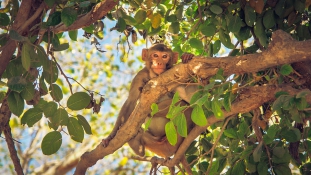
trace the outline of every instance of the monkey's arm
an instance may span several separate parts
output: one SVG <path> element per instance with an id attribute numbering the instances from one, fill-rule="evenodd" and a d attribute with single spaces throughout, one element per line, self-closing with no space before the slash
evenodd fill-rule
<path id="1" fill-rule="evenodd" d="M 129 95 L 127 99 L 123 105 L 121 109 L 113 129 L 112 131 L 107 138 L 103 139 L 102 142 L 103 146 L 108 146 L 109 142 L 116 134 L 118 130 L 127 120 L 133 111 L 139 98 L 140 98 L 142 88 L 143 88 L 145 84 L 149 81 L 149 77 L 148 70 L 145 68 L 140 71 L 137 74 L 132 81 L 132 83 L 130 87 Z"/>

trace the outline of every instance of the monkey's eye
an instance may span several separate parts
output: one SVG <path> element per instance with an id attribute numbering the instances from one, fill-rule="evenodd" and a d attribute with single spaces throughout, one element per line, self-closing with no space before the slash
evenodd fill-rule
<path id="1" fill-rule="evenodd" d="M 153 54 L 153 57 L 158 57 L 158 54 Z"/>
<path id="2" fill-rule="evenodd" d="M 166 59 L 167 57 L 168 59 L 168 55 L 163 55 L 162 58 Z"/>

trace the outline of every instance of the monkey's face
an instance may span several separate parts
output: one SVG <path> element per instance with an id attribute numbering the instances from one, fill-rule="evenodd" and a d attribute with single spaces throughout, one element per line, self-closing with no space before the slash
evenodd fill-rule
<path id="1" fill-rule="evenodd" d="M 167 69 L 167 65 L 171 58 L 171 56 L 170 52 L 169 52 L 154 51 L 150 53 L 150 59 L 149 59 L 151 63 L 151 67 L 152 71 L 156 73 L 158 75 L 166 71 Z"/>

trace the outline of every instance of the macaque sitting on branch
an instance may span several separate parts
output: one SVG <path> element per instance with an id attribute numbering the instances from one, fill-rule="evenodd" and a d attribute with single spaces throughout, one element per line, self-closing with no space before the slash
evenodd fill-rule
<path id="1" fill-rule="evenodd" d="M 110 140 L 114 138 L 119 128 L 126 122 L 133 111 L 141 95 L 141 92 L 146 83 L 151 79 L 158 76 L 172 67 L 178 61 L 178 53 L 173 51 L 164 44 L 156 44 L 148 49 L 142 49 L 142 58 L 145 62 L 146 66 L 140 71 L 137 74 L 134 78 L 131 85 L 128 98 L 122 107 L 113 130 L 108 137 L 102 140 L 103 146 L 108 146 Z M 150 125 L 146 131 L 140 129 L 137 135 L 128 142 L 130 146 L 137 155 L 144 156 L 145 154 L 145 148 L 153 152 L 162 157 L 167 158 L 175 154 L 183 140 L 183 138 L 178 134 L 177 142 L 174 146 L 169 143 L 166 137 L 165 128 L 166 123 L 170 121 L 166 116 L 169 110 L 169 107 L 172 101 L 173 93 L 168 93 L 161 98 L 157 103 L 159 111 L 151 119 Z M 188 104 L 193 93 L 197 90 L 197 86 L 190 86 L 180 85 L 175 90 L 183 100 L 180 101 L 178 105 L 183 106 Z M 192 108 L 187 108 L 184 112 L 187 123 L 187 130 L 190 131 L 194 125 L 191 119 Z M 184 63 L 188 61 L 194 56 L 191 54 L 183 54 L 182 58 Z M 150 116 L 146 117 L 146 121 L 150 119 Z"/>

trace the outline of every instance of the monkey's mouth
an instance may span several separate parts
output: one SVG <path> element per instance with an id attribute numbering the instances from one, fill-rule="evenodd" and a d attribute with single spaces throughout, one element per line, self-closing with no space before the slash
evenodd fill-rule
<path id="1" fill-rule="evenodd" d="M 154 70 L 152 71 L 159 75 L 160 74 L 164 72 L 166 70 L 163 68 L 155 68 L 151 69 Z"/>

